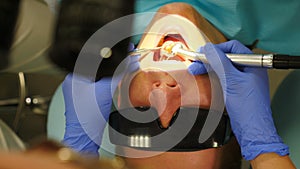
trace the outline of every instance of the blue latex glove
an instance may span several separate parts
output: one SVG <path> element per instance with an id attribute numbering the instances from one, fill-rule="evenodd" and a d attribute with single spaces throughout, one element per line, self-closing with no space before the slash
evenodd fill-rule
<path id="1" fill-rule="evenodd" d="M 232 129 L 240 145 L 243 157 L 247 160 L 252 160 L 259 155 L 265 153 L 274 152 L 282 156 L 289 154 L 288 146 L 283 143 L 277 132 L 273 121 L 271 108 L 270 106 L 269 85 L 268 81 L 267 70 L 263 68 L 254 68 L 249 67 L 237 68 L 233 66 L 230 60 L 226 57 L 224 53 L 252 53 L 251 51 L 239 42 L 235 40 L 216 45 L 210 43 L 204 46 L 200 51 L 206 55 L 209 65 L 198 62 L 193 63 L 189 68 L 189 72 L 193 74 L 202 74 L 213 70 L 217 75 L 221 83 L 227 111 L 229 115 Z"/>
<path id="2" fill-rule="evenodd" d="M 101 144 L 102 138 L 102 134 L 111 110 L 113 94 L 118 84 L 125 74 L 126 73 L 136 71 L 139 67 L 138 56 L 133 57 L 128 57 L 122 62 L 124 67 L 122 73 L 115 77 L 105 77 L 98 81 L 94 82 L 86 77 L 73 74 L 68 74 L 63 82 L 62 87 L 65 103 L 65 109 L 66 125 L 63 143 L 78 152 L 93 155 L 98 155 L 98 150 Z"/>

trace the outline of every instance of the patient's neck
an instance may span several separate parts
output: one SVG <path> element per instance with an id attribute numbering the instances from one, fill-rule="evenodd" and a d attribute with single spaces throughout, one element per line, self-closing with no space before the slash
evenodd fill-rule
<path id="1" fill-rule="evenodd" d="M 205 150 L 190 152 L 163 152 L 154 156 L 150 156 L 152 152 L 139 150 L 125 147 L 120 147 L 120 149 L 125 155 L 130 157 L 123 157 L 127 165 L 131 169 L 169 169 L 219 169 L 220 167 L 221 152 L 219 148 L 214 148 Z M 142 156 L 149 156 L 151 157 L 137 158 L 131 158 L 132 155 L 136 157 L 139 155 Z M 158 152 L 153 152 L 156 153 Z"/>

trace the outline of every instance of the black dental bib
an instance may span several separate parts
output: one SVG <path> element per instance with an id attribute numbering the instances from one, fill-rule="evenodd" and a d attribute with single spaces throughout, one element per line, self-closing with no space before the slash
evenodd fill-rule
<path id="1" fill-rule="evenodd" d="M 207 140 L 201 143 L 199 142 L 199 138 L 207 117 L 209 110 L 196 107 L 180 107 L 175 113 L 168 128 L 162 128 L 156 109 L 151 107 L 137 107 L 133 108 L 128 108 L 112 112 L 109 118 L 109 137 L 112 144 L 129 147 L 143 150 L 156 151 L 169 151 L 174 152 L 193 151 L 197 151 L 210 148 L 222 147 L 231 136 L 231 132 L 228 115 L 224 112 L 217 112 L 223 114 L 215 130 Z M 181 131 L 180 125 L 187 122 L 192 127 L 185 131 Z M 177 138 L 178 141 L 172 146 L 168 143 L 174 142 Z M 131 119 L 139 119 L 138 122 Z"/>

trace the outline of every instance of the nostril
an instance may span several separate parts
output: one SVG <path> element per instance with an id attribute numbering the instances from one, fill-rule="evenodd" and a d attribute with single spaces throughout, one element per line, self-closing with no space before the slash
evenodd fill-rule
<path id="1" fill-rule="evenodd" d="M 162 83 L 158 81 L 156 82 L 155 83 L 154 81 L 153 86 L 157 88 L 158 86 L 159 88 L 161 84 Z"/>
<path id="2" fill-rule="evenodd" d="M 178 84 L 167 84 L 168 87 L 175 88 L 177 85 Z"/>
<path id="3" fill-rule="evenodd" d="M 162 88 L 167 87 L 171 88 L 175 88 L 179 85 L 175 82 L 166 82 L 156 81 L 158 82 L 154 82 L 153 85 L 154 88 Z"/>

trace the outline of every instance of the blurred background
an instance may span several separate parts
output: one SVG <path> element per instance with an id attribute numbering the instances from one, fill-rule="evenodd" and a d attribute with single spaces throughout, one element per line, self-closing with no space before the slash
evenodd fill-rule
<path id="1" fill-rule="evenodd" d="M 0 5 L 0 35 L 1 39 L 0 44 L 0 120 L 3 127 L 0 128 L 0 149 L 9 150 L 15 147 L 18 149 L 18 143 L 21 148 L 29 145 L 32 140 L 44 138 L 48 137 L 47 127 L 49 112 L 49 106 L 52 100 L 55 91 L 59 89 L 61 83 L 67 73 L 72 71 L 78 55 L 83 45 L 93 33 L 106 24 L 125 15 L 133 13 L 133 0 L 126 1 L 117 0 L 30 0 L 1 0 Z M 59 117 L 54 118 L 50 126 L 51 130 L 54 126 L 59 126 L 55 132 L 63 134 L 64 130 L 63 124 L 64 120 L 64 104 L 62 99 L 57 105 L 52 106 L 58 110 Z M 126 57 L 129 40 L 123 40 L 112 49 L 114 53 Z M 105 75 L 110 75 L 115 70 L 106 68 L 105 65 L 118 64 L 122 59 L 115 60 L 107 59 L 103 67 L 107 69 L 104 74 L 97 74 L 98 79 Z M 62 138 L 61 134 L 59 138 L 55 138 L 60 142 Z M 129 7 L 124 8 L 125 2 Z"/>
<path id="2" fill-rule="evenodd" d="M 32 0 L 4 0 L 0 2 L 1 41 L 1 46 L 0 87 L 0 116 L 1 124 L 8 126 L 7 130 L 1 129 L 4 134 L 0 135 L 1 145 L 1 149 L 11 149 L 18 148 L 13 142 L 22 146 L 20 142 L 16 141 L 17 137 L 8 137 L 9 133 L 15 133 L 26 146 L 32 140 L 39 137 L 46 137 L 46 127 L 49 103 L 56 89 L 63 79 L 66 73 L 63 69 L 57 67 L 49 59 L 48 54 L 53 38 L 53 32 L 55 28 L 55 11 L 57 3 L 54 1 Z"/>
<path id="3" fill-rule="evenodd" d="M 0 0 L 0 7 L 0 103 L 0 150 L 25 149 L 33 140 L 41 138 L 49 138 L 61 141 L 64 131 L 64 105 L 60 85 L 67 73 L 72 71 L 77 55 L 85 41 L 97 30 L 110 21 L 134 12 L 156 11 L 161 3 L 157 1 L 137 0 L 134 8 L 133 0 L 7 0 Z M 199 11 L 228 37 L 233 39 L 237 39 L 248 45 L 256 40 L 256 36 L 260 36 L 257 52 L 264 52 L 268 51 L 299 55 L 299 30 L 300 24 L 293 22 L 299 18 L 299 13 L 295 15 L 292 9 L 281 15 L 276 9 L 287 9 L 282 7 L 300 8 L 296 1 L 288 1 L 285 5 L 275 2 L 255 0 L 250 4 L 258 7 L 254 17 L 250 10 L 244 10 L 249 7 L 248 1 L 240 4 L 240 8 L 229 8 L 227 4 L 214 1 L 214 3 L 198 1 Z M 292 158 L 299 158 L 300 154 L 299 137 L 289 139 L 290 135 L 295 136 L 298 131 L 300 116 L 294 116 L 299 109 L 296 96 L 300 95 L 298 88 L 300 84 L 299 72 L 294 70 L 269 70 L 270 84 L 270 92 L 273 102 L 273 106 L 277 124 L 285 127 L 279 127 L 279 131 L 283 138 L 288 144 L 297 146 L 292 153 Z M 116 49 L 111 49 L 121 56 L 126 56 L 126 50 L 129 40 L 125 40 L 116 45 Z M 143 30 L 150 20 L 144 20 L 134 25 L 133 29 L 137 29 L 135 25 L 141 26 Z M 97 78 L 112 74 L 113 69 L 105 69 L 109 71 L 97 74 Z M 117 65 L 122 60 L 108 60 L 103 66 L 108 62 Z M 223 18 L 222 12 L 227 12 L 229 17 Z M 286 134 L 286 131 L 295 131 L 294 134 Z M 249 22 L 239 22 L 244 18 Z M 218 20 L 217 16 L 221 17 L 225 20 Z M 273 17 L 274 13 L 281 16 Z M 131 39 L 136 44 L 137 40 Z M 166 4 L 172 0 L 166 0 Z M 149 5 L 143 5 L 146 1 Z M 241 8 L 241 11 L 233 11 Z M 243 15 L 235 15 L 239 12 Z M 266 25 L 267 20 L 271 23 Z M 202 4 L 205 8 L 200 8 Z M 291 121 L 288 117 L 292 117 Z"/>

